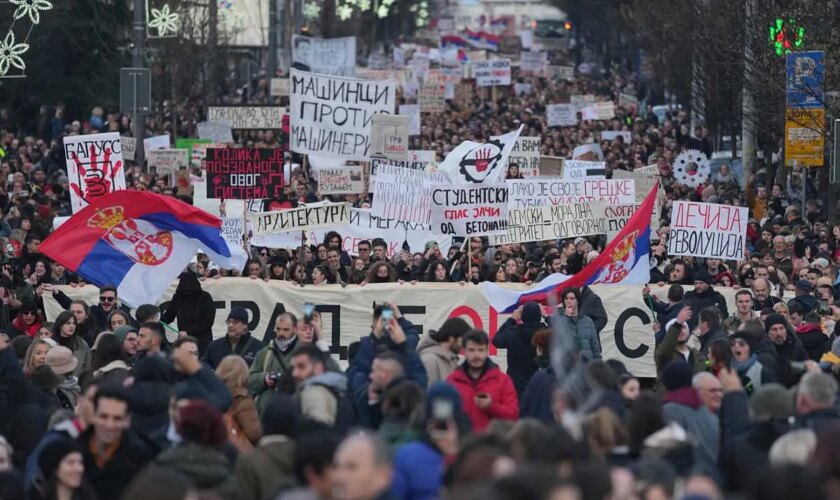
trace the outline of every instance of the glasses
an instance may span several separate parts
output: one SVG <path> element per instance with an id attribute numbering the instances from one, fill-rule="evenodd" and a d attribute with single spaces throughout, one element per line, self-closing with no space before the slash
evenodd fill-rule
<path id="1" fill-rule="evenodd" d="M 370 248 L 367 248 L 359 247 L 359 249 L 358 249 L 360 253 L 365 253 L 370 252 Z"/>
<path id="2" fill-rule="evenodd" d="M 111 302 L 115 301 L 115 297 L 101 296 L 100 297 L 100 301 L 103 302 Z"/>

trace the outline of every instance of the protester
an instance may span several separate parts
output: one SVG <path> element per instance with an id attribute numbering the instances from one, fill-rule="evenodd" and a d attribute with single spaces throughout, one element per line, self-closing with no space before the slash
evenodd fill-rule
<path id="1" fill-rule="evenodd" d="M 507 362 L 508 368 L 507 373 L 513 381 L 516 390 L 521 402 L 522 396 L 529 381 L 537 370 L 536 360 L 537 354 L 532 344 L 532 338 L 535 332 L 546 326 L 542 319 L 542 312 L 539 304 L 532 302 L 524 305 L 517 309 L 507 321 L 503 323 L 493 338 L 492 342 L 495 347 L 507 349 Z"/>
<path id="2" fill-rule="evenodd" d="M 347 380 L 344 374 L 327 371 L 323 352 L 311 343 L 296 348 L 292 355 L 292 370 L 291 375 L 295 381 L 296 389 L 295 396 L 300 408 L 300 412 L 303 417 L 324 423 L 341 431 L 346 431 L 354 419 L 350 402 L 346 395 L 347 387 Z"/>
<path id="3" fill-rule="evenodd" d="M 180 275 L 178 285 L 174 295 L 167 308 L 162 312 L 160 320 L 166 323 L 171 323 L 176 320 L 180 328 L 189 335 L 198 339 L 200 351 L 203 355 L 213 338 L 212 333 L 216 309 L 211 295 L 202 289 L 199 281 L 196 275 L 190 272 L 185 272 Z"/>
<path id="4" fill-rule="evenodd" d="M 229 440 L 242 452 L 250 452 L 259 440 L 262 434 L 260 427 L 260 422 L 255 403 L 248 392 L 247 388 L 248 378 L 248 367 L 242 357 L 234 355 L 229 355 L 224 358 L 216 369 L 216 374 L 227 386 L 233 397 L 233 404 L 223 416 L 225 424 L 229 434 Z"/>
<path id="5" fill-rule="evenodd" d="M 457 368 L 459 361 L 458 355 L 462 347 L 461 339 L 470 329 L 469 325 L 462 318 L 450 318 L 445 321 L 437 331 L 433 330 L 418 343 L 417 351 L 425 369 L 428 381 L 428 387 L 445 380 Z"/>
<path id="6" fill-rule="evenodd" d="M 240 355 L 251 366 L 257 354 L 265 346 L 262 342 L 253 337 L 249 329 L 248 313 L 246 309 L 239 307 L 231 309 L 226 321 L 227 327 L 227 335 L 210 343 L 206 350 L 203 359 L 211 368 L 215 369 L 224 357 L 231 354 Z"/>

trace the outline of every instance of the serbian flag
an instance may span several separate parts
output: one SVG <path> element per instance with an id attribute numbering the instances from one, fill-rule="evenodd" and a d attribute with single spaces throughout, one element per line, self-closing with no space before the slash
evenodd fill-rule
<path id="1" fill-rule="evenodd" d="M 144 304 L 157 302 L 168 287 L 188 265 L 199 248 L 221 267 L 242 270 L 248 257 L 242 248 L 229 245 L 221 236 L 221 219 L 173 198 L 152 193 L 130 190 L 120 190 L 99 198 L 75 214 L 50 235 L 41 245 L 40 252 L 97 286 L 116 285 L 120 300 L 134 307 Z"/>
<path id="2" fill-rule="evenodd" d="M 461 48 L 466 47 L 467 41 L 463 37 L 456 35 L 445 35 L 440 37 L 440 48 L 453 47 L 457 47 Z"/>
<path id="3" fill-rule="evenodd" d="M 511 290 L 489 282 L 483 283 L 484 291 L 491 305 L 500 313 L 510 313 L 527 302 L 537 302 L 543 305 L 548 305 L 548 297 L 570 287 L 582 287 L 587 285 L 604 284 L 643 285 L 650 281 L 650 223 L 657 193 L 658 185 L 653 187 L 640 206 L 616 237 L 607 245 L 603 252 L 577 274 L 571 276 L 559 273 L 552 274 L 543 281 L 524 291 Z"/>

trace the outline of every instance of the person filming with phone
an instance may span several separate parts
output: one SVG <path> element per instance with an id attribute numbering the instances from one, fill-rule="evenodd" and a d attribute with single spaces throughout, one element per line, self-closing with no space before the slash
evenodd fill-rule
<path id="1" fill-rule="evenodd" d="M 419 340 L 419 335 L 414 325 L 403 317 L 397 305 L 392 303 L 375 304 L 370 334 L 360 340 L 357 353 L 351 358 L 347 374 L 350 393 L 354 393 L 367 383 L 372 370 L 374 358 L 381 351 L 389 351 L 395 353 L 405 368 L 405 378 L 414 381 L 422 387 L 427 386 L 427 375 L 423 364 L 416 352 L 416 348 Z"/>

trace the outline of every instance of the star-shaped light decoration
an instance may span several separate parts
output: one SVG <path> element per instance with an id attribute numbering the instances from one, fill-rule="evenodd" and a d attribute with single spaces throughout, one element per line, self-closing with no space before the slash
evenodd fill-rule
<path id="1" fill-rule="evenodd" d="M 351 18 L 353 13 L 353 8 L 347 4 L 343 4 L 337 7 L 336 12 L 338 16 L 341 21 L 345 21 Z"/>
<path id="2" fill-rule="evenodd" d="M 47 0 L 9 0 L 12 4 L 17 5 L 12 17 L 16 20 L 20 19 L 28 15 L 33 24 L 38 24 L 40 20 L 40 11 L 45 11 L 53 9 L 53 4 Z"/>
<path id="3" fill-rule="evenodd" d="M 371 4 L 370 0 L 359 0 L 358 2 L 358 6 L 361 11 L 366 11 L 370 10 Z"/>
<path id="4" fill-rule="evenodd" d="M 0 76 L 6 75 L 9 70 L 12 66 L 25 72 L 25 64 L 23 60 L 20 56 L 29 50 L 29 45 L 25 43 L 16 44 L 14 33 L 10 30 L 4 39 L 0 44 Z"/>
<path id="5" fill-rule="evenodd" d="M 309 20 L 314 19 L 320 16 L 321 8 L 317 3 L 313 1 L 314 2 L 309 2 L 304 5 L 302 11 L 304 18 Z"/>
<path id="6" fill-rule="evenodd" d="M 220 11 L 221 19 L 223 24 L 226 29 L 232 31 L 239 27 L 243 23 L 244 19 L 242 15 L 235 8 L 231 7 Z"/>
<path id="7" fill-rule="evenodd" d="M 160 9 L 151 8 L 151 15 L 152 19 L 147 26 L 150 28 L 157 29 L 158 33 L 158 37 L 165 37 L 170 34 L 173 35 L 177 32 L 179 24 L 179 14 L 170 11 L 170 6 L 167 4 Z"/>

